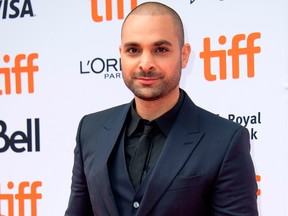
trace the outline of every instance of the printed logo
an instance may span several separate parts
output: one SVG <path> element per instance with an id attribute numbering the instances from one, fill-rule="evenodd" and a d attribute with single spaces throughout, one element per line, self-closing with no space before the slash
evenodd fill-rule
<path id="1" fill-rule="evenodd" d="M 3 19 L 7 19 L 22 18 L 27 16 L 32 17 L 34 16 L 32 5 L 30 0 L 21 0 L 23 1 L 17 0 L 0 0 L 0 17 Z"/>
<path id="2" fill-rule="evenodd" d="M 243 126 L 247 128 L 249 127 L 250 129 L 250 139 L 253 140 L 258 140 L 258 132 L 255 128 L 256 125 L 261 125 L 262 123 L 262 121 L 261 112 L 258 112 L 257 114 L 245 116 L 235 116 L 234 114 L 230 114 L 228 115 L 228 119 L 242 125 Z"/>
<path id="3" fill-rule="evenodd" d="M 7 125 L 4 121 L 0 120 L 0 153 L 6 152 L 9 148 L 14 152 L 16 153 L 31 152 L 36 151 L 34 152 L 39 152 L 40 150 L 40 121 L 38 118 L 34 119 L 34 129 L 33 131 L 32 124 L 32 120 L 27 118 L 26 123 L 26 133 L 23 131 L 17 131 L 11 134 L 11 136 L 10 136 L 6 134 L 7 130 Z M 34 131 L 34 141 L 32 136 Z"/>
<path id="4" fill-rule="evenodd" d="M 117 79 L 122 77 L 121 70 L 121 63 L 120 59 L 114 58 L 105 59 L 98 57 L 92 60 L 82 61 L 80 61 L 80 74 L 95 74 L 102 75 L 104 79 Z"/>
<path id="5" fill-rule="evenodd" d="M 246 39 L 246 34 L 239 34 L 235 35 L 232 39 L 231 48 L 227 50 L 225 49 L 215 50 L 211 49 L 211 37 L 204 38 L 203 45 L 203 50 L 199 56 L 203 59 L 204 63 L 204 76 L 207 81 L 215 81 L 218 79 L 223 80 L 227 80 L 227 56 L 231 58 L 232 70 L 228 72 L 231 73 L 233 79 L 240 79 L 240 56 L 246 56 L 246 63 L 247 67 L 246 72 L 248 78 L 253 78 L 255 75 L 255 63 L 254 56 L 256 53 L 260 53 L 262 47 L 254 45 L 255 40 L 260 38 L 261 34 L 259 32 L 255 32 L 248 35 Z M 218 59 L 219 64 L 219 73 L 211 71 L 212 66 L 211 65 L 212 59 Z M 227 41 L 227 37 L 223 35 L 218 38 L 219 45 L 225 45 Z M 246 46 L 240 48 L 240 42 L 242 46 L 242 44 L 246 41 Z M 246 71 L 242 69 L 242 74 Z M 219 76 L 215 75 L 219 74 Z"/>
<path id="6" fill-rule="evenodd" d="M 105 4 L 102 9 L 99 7 L 99 3 L 100 1 L 96 0 L 91 0 L 91 10 L 92 18 L 94 22 L 101 22 L 103 21 L 103 17 L 99 11 L 103 11 L 105 13 L 105 17 L 106 21 L 111 21 L 113 18 L 112 13 L 113 15 L 113 9 L 111 8 L 114 8 L 113 3 L 115 3 L 116 1 L 108 0 L 105 1 Z M 124 18 L 124 0 L 117 0 L 117 12 L 117 16 L 118 20 L 120 20 Z M 131 10 L 135 8 L 137 5 L 137 0 L 130 0 Z M 101 3 L 104 2 L 102 0 Z M 106 9 L 104 10 L 100 10 L 103 9 Z"/>
<path id="7" fill-rule="evenodd" d="M 261 182 L 261 176 L 260 175 L 256 175 L 256 180 L 257 182 Z M 257 192 L 257 196 L 260 196 L 261 194 L 261 189 L 258 189 Z M 259 184 L 258 185 L 259 187 Z"/>
<path id="8" fill-rule="evenodd" d="M 38 188 L 42 186 L 42 182 L 40 181 L 36 181 L 31 183 L 31 184 L 27 181 L 20 182 L 18 186 L 18 190 L 14 182 L 10 181 L 9 180 L 6 187 L 2 184 L 0 182 L 0 216 L 13 216 L 15 215 L 22 216 L 26 215 L 37 216 L 37 200 L 42 199 L 42 194 L 37 191 Z M 14 209 L 18 209 L 17 213 L 17 210 Z M 2 189 L 5 188 L 4 190 Z"/>
<path id="9" fill-rule="evenodd" d="M 34 93 L 34 73 L 39 71 L 39 67 L 35 65 L 34 64 L 34 60 L 39 58 L 37 53 L 32 53 L 27 56 L 24 54 L 19 54 L 15 57 L 13 66 L 9 66 L 11 59 L 9 55 L 5 55 L 3 56 L 3 60 L 4 64 L 9 64 L 4 66 L 0 67 L 0 96 L 3 94 L 9 95 L 12 91 L 12 86 L 16 86 L 15 87 L 16 94 L 21 94 L 22 92 L 22 75 L 26 74 L 27 75 L 27 79 L 28 93 Z M 1 87 L 1 76 L 4 82 L 4 87 L 5 88 Z"/>
<path id="10" fill-rule="evenodd" d="M 260 124 L 262 123 L 261 116 L 261 112 L 257 112 L 257 114 L 245 116 L 235 116 L 234 114 L 230 114 L 228 115 L 228 119 L 244 126 L 245 127 L 247 127 L 250 123 L 251 125 L 256 124 Z"/>

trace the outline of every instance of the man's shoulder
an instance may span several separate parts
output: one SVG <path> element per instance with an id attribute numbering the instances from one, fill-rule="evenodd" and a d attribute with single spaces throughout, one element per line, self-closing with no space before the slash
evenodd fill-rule
<path id="1" fill-rule="evenodd" d="M 220 116 L 219 114 L 213 113 L 210 111 L 202 107 L 195 104 L 188 95 L 184 91 L 185 95 L 185 100 L 184 105 L 182 111 L 182 115 L 184 115 L 185 116 L 181 118 L 184 119 L 186 123 L 187 121 L 193 122 L 191 121 L 197 122 L 199 127 L 205 131 L 219 131 L 217 132 L 224 131 L 231 131 L 232 133 L 240 128 L 244 128 L 241 125 L 225 118 Z"/>
<path id="2" fill-rule="evenodd" d="M 200 126 L 208 127 L 212 127 L 216 129 L 221 129 L 225 128 L 238 129 L 239 127 L 243 127 L 241 125 L 234 122 L 223 117 L 216 113 L 214 113 L 202 107 L 197 105 L 193 102 L 189 96 L 187 97 L 186 98 L 186 109 L 187 107 L 185 114 L 191 113 L 193 116 L 193 117 L 198 119 Z"/>
<path id="3" fill-rule="evenodd" d="M 130 106 L 130 103 L 126 103 L 128 104 L 123 104 L 106 109 L 102 110 L 92 113 L 87 114 L 81 119 L 81 123 L 89 124 L 93 123 L 94 124 L 102 124 L 109 121 L 117 121 L 118 118 L 119 120 L 125 117 L 126 117 L 128 111 Z"/>
<path id="4" fill-rule="evenodd" d="M 220 130 L 230 130 L 234 131 L 244 127 L 239 124 L 234 122 L 223 117 L 218 114 L 213 113 L 202 108 L 198 107 L 197 107 L 199 118 L 199 124 L 200 124 L 204 127 L 213 127 L 215 131 Z"/>
<path id="5" fill-rule="evenodd" d="M 117 106 L 111 107 L 103 110 L 99 110 L 99 111 L 87 114 L 86 116 L 90 118 L 94 118 L 97 117 L 110 115 L 116 113 L 114 114 L 118 114 L 127 110 L 128 108 L 129 110 L 130 103 L 125 103 L 127 104 L 122 104 Z"/>

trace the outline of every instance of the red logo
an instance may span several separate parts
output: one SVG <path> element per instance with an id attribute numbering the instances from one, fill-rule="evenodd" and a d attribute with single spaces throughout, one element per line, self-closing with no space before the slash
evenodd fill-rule
<path id="1" fill-rule="evenodd" d="M 30 183 L 26 181 L 20 182 L 18 186 L 18 189 L 16 193 L 12 192 L 12 191 L 15 187 L 14 183 L 11 181 L 7 183 L 8 192 L 4 193 L 1 191 L 1 187 L 2 185 L 0 184 L 0 216 L 15 216 L 13 215 L 24 216 L 26 212 L 27 214 L 27 209 L 30 209 L 30 213 L 29 215 L 33 216 L 37 216 L 37 200 L 42 199 L 42 194 L 38 193 L 37 189 L 42 186 L 42 182 L 41 181 L 37 181 Z M 7 208 L 3 210 L 3 203 L 6 204 Z M 14 210 L 17 203 L 18 211 L 18 212 Z"/>
<path id="2" fill-rule="evenodd" d="M 257 182 L 261 182 L 261 176 L 260 175 L 256 175 L 256 180 Z M 257 191 L 257 195 L 260 196 L 261 194 L 261 189 L 258 189 Z"/>
<path id="3" fill-rule="evenodd" d="M 34 93 L 34 73 L 39 71 L 39 67 L 35 65 L 34 64 L 34 60 L 39 58 L 37 53 L 32 53 L 27 56 L 24 54 L 19 54 L 15 57 L 14 61 L 14 65 L 12 67 L 10 66 L 0 67 L 0 81 L 1 81 L 1 77 L 4 78 L 4 87 L 1 86 L 1 82 L 0 83 L 0 95 L 4 94 L 8 95 L 11 94 L 13 87 L 15 88 L 16 94 L 21 94 L 22 92 L 22 75 L 26 74 L 27 75 L 27 79 L 28 93 Z M 11 59 L 9 55 L 4 55 L 3 60 L 5 64 L 6 64 L 10 63 Z"/>
<path id="4" fill-rule="evenodd" d="M 255 32 L 248 35 L 246 39 L 246 34 L 240 34 L 233 36 L 231 44 L 231 48 L 227 50 L 225 49 L 215 50 L 211 49 L 211 39 L 208 37 L 204 38 L 203 45 L 203 50 L 200 54 L 200 58 L 202 58 L 204 62 L 204 73 L 206 81 L 214 81 L 218 79 L 223 80 L 227 80 L 227 73 L 230 72 L 233 79 L 240 79 L 240 56 L 246 56 L 246 62 L 247 66 L 246 71 L 248 78 L 253 78 L 255 75 L 255 63 L 254 56 L 256 53 L 260 53 L 262 47 L 254 45 L 255 40 L 260 38 L 261 34 L 259 32 Z M 219 71 L 213 73 L 211 69 L 212 68 L 211 63 L 212 59 L 218 59 L 219 63 Z M 219 45 L 225 45 L 227 41 L 227 37 L 223 35 L 218 38 Z M 231 57 L 232 71 L 227 71 L 227 56 Z M 246 40 L 246 46 L 240 48 L 240 44 L 244 43 Z"/>
<path id="5" fill-rule="evenodd" d="M 103 16 L 99 14 L 98 0 L 91 0 L 91 8 L 92 18 L 94 22 L 102 22 L 103 20 Z M 105 11 L 106 15 L 105 17 L 107 21 L 108 21 L 112 20 L 112 16 L 113 12 L 112 7 L 113 9 L 112 0 L 106 0 L 105 3 Z M 117 15 L 119 20 L 124 18 L 124 0 L 117 0 Z M 131 2 L 131 10 L 135 8 L 137 5 L 137 0 L 130 0 Z M 116 2 L 114 1 L 113 1 L 114 3 Z"/>

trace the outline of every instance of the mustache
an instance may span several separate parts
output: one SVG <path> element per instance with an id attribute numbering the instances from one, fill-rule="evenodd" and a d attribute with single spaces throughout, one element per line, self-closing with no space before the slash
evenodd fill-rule
<path id="1" fill-rule="evenodd" d="M 135 79 L 136 78 L 162 78 L 165 76 L 161 73 L 153 71 L 146 71 L 148 72 L 141 71 L 136 71 L 138 72 L 133 72 L 131 76 L 131 77 Z"/>

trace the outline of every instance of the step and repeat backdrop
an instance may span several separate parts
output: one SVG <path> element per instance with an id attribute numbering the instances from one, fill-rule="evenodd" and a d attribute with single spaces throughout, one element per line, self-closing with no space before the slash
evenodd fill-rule
<path id="1" fill-rule="evenodd" d="M 83 1 L 53 0 L 0 0 L 0 216 L 40 216 L 63 215 L 69 199 L 76 131 L 80 119 L 83 115 L 128 102 L 134 97 L 123 83 L 122 78 L 119 51 L 121 25 L 125 16 L 136 6 L 145 1 L 139 0 L 87 0 Z M 288 18 L 288 0 L 247 0 L 239 1 L 217 0 L 166 0 L 162 1 L 178 11 L 183 20 L 186 33 L 186 41 L 190 43 L 193 50 L 188 67 L 183 71 L 181 87 L 186 90 L 196 104 L 217 114 L 248 128 L 250 132 L 251 144 L 251 152 L 255 165 L 259 189 L 257 193 L 260 216 L 288 216 L 287 204 L 288 182 L 288 55 L 287 34 Z"/>

